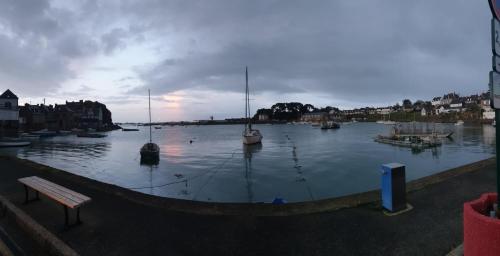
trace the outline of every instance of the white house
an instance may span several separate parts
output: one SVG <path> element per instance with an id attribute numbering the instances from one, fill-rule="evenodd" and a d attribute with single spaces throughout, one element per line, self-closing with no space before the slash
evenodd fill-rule
<path id="1" fill-rule="evenodd" d="M 328 114 L 324 112 L 312 112 L 310 113 L 306 113 L 302 115 L 301 120 L 301 121 L 306 122 L 315 122 L 324 120 L 327 118 Z"/>
<path id="2" fill-rule="evenodd" d="M 2 94 L 0 96 L 0 122 L 4 123 L 6 121 L 14 121 L 18 122 L 19 118 L 18 97 L 13 93 L 9 90 L 7 90 Z"/>
<path id="3" fill-rule="evenodd" d="M 490 109 L 489 111 L 484 111 L 482 117 L 483 119 L 487 119 L 491 120 L 495 119 L 495 111 L 494 111 Z"/>
<path id="4" fill-rule="evenodd" d="M 421 116 L 425 116 L 432 115 L 432 108 L 426 107 L 422 107 L 421 112 Z"/>
<path id="5" fill-rule="evenodd" d="M 436 109 L 436 114 L 439 114 L 437 115 L 444 113 L 448 113 L 450 112 L 448 108 L 447 110 L 444 106 L 440 106 L 440 107 Z"/>
<path id="6" fill-rule="evenodd" d="M 266 121 L 270 119 L 269 115 L 265 113 L 262 113 L 258 115 L 258 120 L 261 121 Z"/>
<path id="7" fill-rule="evenodd" d="M 433 106 L 438 106 L 442 105 L 441 98 L 442 97 L 437 97 L 433 98 L 433 99 L 431 103 Z"/>
<path id="8" fill-rule="evenodd" d="M 450 112 L 461 112 L 463 107 L 463 103 L 457 100 L 455 100 L 450 103 Z"/>
<path id="9" fill-rule="evenodd" d="M 391 108 L 377 108 L 376 112 L 378 113 L 376 114 L 387 115 L 391 113 Z"/>

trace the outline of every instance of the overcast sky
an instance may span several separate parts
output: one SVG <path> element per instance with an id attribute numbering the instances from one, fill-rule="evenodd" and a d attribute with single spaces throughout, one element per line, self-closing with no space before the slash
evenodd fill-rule
<path id="1" fill-rule="evenodd" d="M 244 116 L 245 66 L 248 66 L 253 110 L 270 106 L 276 102 L 298 101 L 319 106 L 331 105 L 344 109 L 363 106 L 382 106 L 399 102 L 404 98 L 427 100 L 453 90 L 463 95 L 486 91 L 491 67 L 490 25 L 491 14 L 486 1 L 457 0 L 453 1 L 349 0 L 315 1 L 257 0 L 250 1 L 222 0 L 93 1 L 0 0 L 0 90 L 10 89 L 20 97 L 20 102 L 42 103 L 44 98 L 48 104 L 83 99 L 97 100 L 107 105 L 112 112 L 114 121 L 145 121 L 147 116 L 147 88 L 152 89 L 153 119 L 157 121 L 207 119 L 212 115 L 217 119 Z"/>

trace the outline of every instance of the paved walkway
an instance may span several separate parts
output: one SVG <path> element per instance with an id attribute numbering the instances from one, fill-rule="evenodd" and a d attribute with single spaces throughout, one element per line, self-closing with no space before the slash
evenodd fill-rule
<path id="1" fill-rule="evenodd" d="M 41 170 L 19 162 L 0 158 L 0 193 L 64 241 L 82 255 L 445 255 L 462 243 L 462 202 L 477 198 L 482 192 L 495 191 L 495 165 L 490 165 L 480 170 L 464 174 L 408 194 L 408 201 L 415 208 L 406 214 L 390 217 L 384 215 L 377 203 L 325 213 L 283 217 L 214 216 L 180 213 L 131 201 L 115 194 L 105 192 L 113 187 L 55 171 Z M 67 230 L 63 229 L 63 212 L 61 206 L 47 199 L 26 205 L 22 205 L 24 194 L 22 187 L 16 180 L 29 175 L 36 175 L 73 189 L 93 198 L 93 202 L 82 208 L 83 225 Z"/>

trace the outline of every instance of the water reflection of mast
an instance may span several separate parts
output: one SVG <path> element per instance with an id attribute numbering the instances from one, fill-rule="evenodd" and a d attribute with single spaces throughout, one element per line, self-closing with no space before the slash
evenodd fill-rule
<path id="1" fill-rule="evenodd" d="M 259 152 L 262 148 L 262 144 L 255 144 L 253 145 L 244 145 L 243 147 L 245 162 L 245 175 L 246 183 L 247 190 L 248 202 L 251 203 L 253 202 L 254 198 L 252 187 L 252 158 L 253 154 Z"/>
<path id="2" fill-rule="evenodd" d="M 249 203 L 253 202 L 253 193 L 252 189 L 251 172 L 251 164 L 252 154 L 250 153 L 249 152 L 248 157 L 245 157 L 245 177 L 247 184 L 247 189 L 248 201 Z"/>
<path id="3" fill-rule="evenodd" d="M 150 194 L 153 195 L 153 182 L 152 182 L 153 180 L 152 175 L 153 171 L 153 167 L 151 164 L 150 169 Z"/>

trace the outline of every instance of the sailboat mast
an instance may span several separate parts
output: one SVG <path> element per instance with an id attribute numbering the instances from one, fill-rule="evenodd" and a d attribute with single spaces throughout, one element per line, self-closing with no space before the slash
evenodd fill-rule
<path id="1" fill-rule="evenodd" d="M 245 94 L 245 117 L 247 120 L 248 116 L 248 103 L 247 105 L 248 99 L 247 100 L 248 94 L 248 73 L 247 66 L 245 72 L 246 77 L 246 81 Z"/>
<path id="2" fill-rule="evenodd" d="M 152 143 L 152 134 L 151 119 L 151 110 L 150 95 L 150 89 L 148 89 L 148 95 L 149 111 L 149 122 L 150 138 L 150 143 Z"/>
<path id="3" fill-rule="evenodd" d="M 248 129 L 251 129 L 251 123 L 250 112 L 249 95 L 248 78 L 248 69 L 246 66 L 246 116 L 248 125 Z"/>

